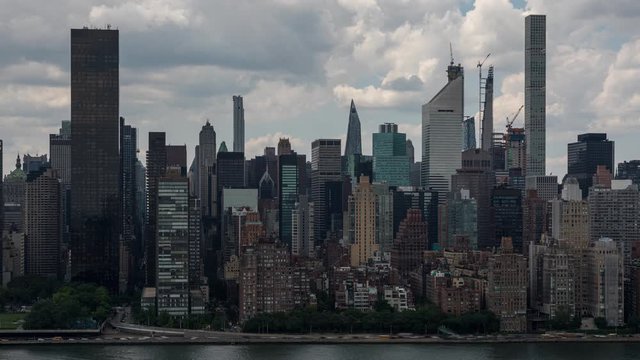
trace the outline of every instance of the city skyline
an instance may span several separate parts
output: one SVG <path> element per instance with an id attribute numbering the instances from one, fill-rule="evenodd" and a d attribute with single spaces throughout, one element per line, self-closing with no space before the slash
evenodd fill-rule
<path id="1" fill-rule="evenodd" d="M 578 133 L 606 131 L 617 147 L 615 163 L 633 159 L 633 132 L 637 107 L 632 100 L 637 87 L 623 71 L 638 71 L 639 64 L 631 56 L 640 43 L 628 26 L 636 21 L 640 10 L 637 6 L 602 5 L 596 12 L 591 1 L 576 6 L 532 2 L 483 1 L 433 5 L 409 2 L 394 9 L 383 2 L 357 8 L 348 4 L 327 2 L 321 15 L 309 4 L 272 4 L 270 9 L 250 9 L 242 2 L 235 10 L 223 4 L 178 3 L 163 7 L 155 1 L 114 5 L 89 4 L 73 8 L 64 3 L 54 10 L 45 5 L 7 11 L 13 18 L 5 39 L 8 51 L 0 60 L 0 89 L 4 94 L 0 121 L 3 125 L 4 164 L 12 164 L 17 153 L 48 153 L 47 134 L 56 132 L 61 120 L 69 119 L 70 95 L 68 52 L 69 29 L 93 24 L 103 28 L 110 23 L 121 31 L 121 115 L 143 135 L 151 131 L 167 131 L 167 144 L 186 144 L 191 159 L 198 131 L 208 117 L 218 133 L 219 141 L 232 142 L 232 94 L 237 93 L 245 97 L 247 158 L 260 153 L 265 146 L 274 146 L 279 137 L 290 137 L 293 148 L 302 154 L 310 154 L 311 141 L 318 138 L 340 138 L 344 147 L 347 127 L 344 120 L 351 98 L 357 102 L 362 127 L 363 153 L 371 154 L 371 134 L 381 122 L 395 122 L 414 144 L 420 142 L 420 106 L 440 89 L 444 69 L 449 60 L 448 41 L 452 42 L 455 61 L 466 67 L 465 88 L 472 89 L 477 85 L 475 63 L 491 51 L 488 62 L 495 66 L 496 92 L 493 128 L 501 132 L 505 118 L 524 103 L 523 13 L 547 13 L 547 171 L 560 177 L 566 172 L 566 146 Z M 226 42 L 208 42 L 200 37 L 207 32 L 198 11 L 212 15 L 214 7 L 232 19 L 262 10 L 283 22 L 274 25 L 267 17 L 254 26 L 263 26 L 265 34 L 234 36 L 246 54 L 225 48 Z M 472 115 L 477 103 L 476 91 L 465 91 L 465 115 Z M 185 45 L 180 54 L 165 47 L 167 42 L 177 45 L 192 34 L 201 34 Z M 293 37 L 287 49 L 268 36 L 282 34 Z M 148 148 L 145 135 L 139 137 L 141 154 Z M 285 50 L 297 52 L 291 60 L 277 58 L 289 54 Z M 299 31 L 300 27 L 313 27 L 312 35 Z M 235 27 L 223 21 L 223 34 Z M 52 16 L 59 10 L 71 14 L 65 17 Z M 405 65 L 397 62 L 399 53 L 407 59 Z M 303 25 L 292 20 L 301 17 L 309 20 Z M 523 116 L 514 124 L 522 127 Z M 5 175 L 12 169 L 4 166 Z"/>

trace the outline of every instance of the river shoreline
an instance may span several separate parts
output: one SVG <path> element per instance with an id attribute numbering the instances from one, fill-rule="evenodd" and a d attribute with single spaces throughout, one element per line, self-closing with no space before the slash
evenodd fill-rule
<path id="1" fill-rule="evenodd" d="M 515 338 L 489 338 L 477 339 L 465 338 L 461 339 L 425 337 L 405 338 L 395 338 L 376 335 L 360 335 L 367 337 L 347 338 L 333 338 L 322 335 L 314 336 L 305 335 L 305 338 L 282 337 L 275 334 L 271 337 L 251 338 L 247 339 L 235 338 L 199 337 L 158 337 L 154 338 L 142 337 L 104 337 L 77 339 L 73 338 L 5 339 L 0 340 L 0 347 L 43 345 L 58 345 L 62 346 L 87 345 L 104 345 L 108 346 L 127 345 L 197 345 L 220 346 L 247 345 L 321 345 L 364 344 L 368 345 L 383 344 L 445 345 L 465 344 L 470 345 L 520 343 L 640 343 L 640 336 L 613 336 L 597 337 L 593 336 L 575 337 L 552 337 L 530 336 Z"/>

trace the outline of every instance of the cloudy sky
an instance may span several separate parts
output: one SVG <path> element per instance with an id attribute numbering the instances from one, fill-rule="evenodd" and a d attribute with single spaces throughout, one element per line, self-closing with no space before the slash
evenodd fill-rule
<path id="1" fill-rule="evenodd" d="M 381 122 L 397 122 L 416 146 L 416 159 L 420 158 L 421 106 L 444 85 L 451 41 L 455 60 L 466 67 L 465 113 L 472 116 L 477 110 L 477 62 L 491 52 L 488 62 L 495 66 L 497 96 L 494 109 L 496 130 L 504 128 L 505 118 L 523 105 L 524 15 L 530 13 L 547 14 L 547 171 L 562 176 L 566 171 L 566 144 L 582 131 L 606 131 L 616 143 L 616 162 L 640 158 L 637 142 L 640 134 L 640 0 L 476 0 L 275 0 L 271 1 L 175 0 L 102 1 L 98 0 L 0 0 L 0 137 L 5 141 L 4 172 L 10 171 L 17 153 L 48 153 L 48 134 L 57 131 L 61 120 L 70 118 L 69 28 L 87 26 L 105 27 L 108 23 L 120 29 L 120 56 L 121 114 L 139 130 L 141 156 L 147 148 L 147 131 L 166 131 L 170 144 L 188 144 L 190 162 L 199 130 L 206 119 L 210 119 L 220 140 L 232 141 L 232 94 L 244 95 L 248 155 L 260 154 L 265 146 L 275 146 L 279 137 L 290 137 L 295 150 L 309 154 L 311 140 L 322 137 L 345 137 L 350 99 L 354 99 L 361 117 L 364 153 L 371 152 L 371 134 Z M 523 115 L 515 124 L 522 125 Z"/>

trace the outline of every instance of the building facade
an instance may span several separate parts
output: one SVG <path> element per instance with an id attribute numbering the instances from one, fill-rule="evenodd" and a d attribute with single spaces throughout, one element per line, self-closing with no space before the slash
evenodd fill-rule
<path id="1" fill-rule="evenodd" d="M 328 225 L 330 219 L 328 215 L 327 200 L 328 195 L 327 184 L 331 182 L 337 182 L 341 181 L 341 141 L 338 139 L 319 139 L 312 142 L 311 177 L 311 198 L 314 203 L 314 208 L 315 212 L 314 219 L 314 229 L 316 241 L 322 241 L 326 238 L 327 232 L 330 228 Z"/>
<path id="2" fill-rule="evenodd" d="M 146 177 L 147 181 L 146 186 L 147 201 L 146 206 L 145 239 L 144 243 L 145 245 L 145 282 L 146 286 L 151 287 L 155 286 L 156 276 L 157 227 L 158 197 L 158 185 L 159 179 L 165 176 L 167 171 L 166 162 L 166 134 L 163 132 L 149 132 L 148 149 L 146 155 Z"/>
<path id="3" fill-rule="evenodd" d="M 474 149 L 462 153 L 462 165 L 451 178 L 452 184 L 452 191 L 459 191 L 462 189 L 467 189 L 471 198 L 476 200 L 477 210 L 477 245 L 479 249 L 483 249 L 495 246 L 495 240 L 492 232 L 490 207 L 491 209 L 491 194 L 496 182 L 496 177 L 491 167 L 491 155 L 487 152 L 480 149 Z"/>
<path id="4" fill-rule="evenodd" d="M 188 180 L 178 175 L 171 175 L 158 179 L 157 206 L 157 246 L 156 273 L 157 307 L 158 314 L 165 311 L 172 316 L 186 316 L 189 312 L 189 196 Z"/>
<path id="5" fill-rule="evenodd" d="M 300 179 L 298 171 L 297 154 L 292 153 L 287 155 L 280 155 L 278 160 L 279 196 L 279 212 L 280 216 L 279 227 L 279 232 L 280 240 L 290 248 L 292 245 L 292 216 L 295 205 L 298 200 L 298 196 L 300 183 Z"/>
<path id="6" fill-rule="evenodd" d="M 514 253 L 509 238 L 503 238 L 500 251 L 489 259 L 488 270 L 487 308 L 499 317 L 500 321 L 500 332 L 509 332 L 524 333 L 527 329 L 527 287 L 528 283 L 527 274 L 527 260 L 523 255 Z"/>
<path id="7" fill-rule="evenodd" d="M 42 168 L 41 170 L 31 172 L 27 179 L 25 197 L 25 217 L 24 225 L 25 233 L 24 254 L 25 274 L 45 277 L 55 279 L 61 278 L 61 261 L 62 214 L 61 185 L 55 170 Z"/>
<path id="8" fill-rule="evenodd" d="M 376 196 L 369 181 L 368 177 L 362 176 L 354 192 L 349 199 L 349 208 L 348 212 L 349 220 L 349 235 L 351 250 L 351 266 L 356 267 L 367 264 L 369 260 L 373 258 L 375 253 L 379 251 L 379 245 L 376 241 L 376 228 L 378 219 L 376 215 Z"/>
<path id="9" fill-rule="evenodd" d="M 578 135 L 577 142 L 569 143 L 567 149 L 567 175 L 576 178 L 582 190 L 583 198 L 587 197 L 589 193 L 589 189 L 593 184 L 593 177 L 596 173 L 597 165 L 604 165 L 610 173 L 614 174 L 614 155 L 615 143 L 607 138 L 607 134 L 603 133 L 587 133 Z"/>
<path id="10" fill-rule="evenodd" d="M 498 187 L 493 190 L 491 201 L 491 223 L 493 227 L 493 246 L 498 247 L 502 238 L 507 237 L 511 239 L 512 245 L 516 252 L 521 253 L 522 251 L 523 228 L 522 201 L 521 193 L 519 190 L 506 187 Z"/>
<path id="11" fill-rule="evenodd" d="M 240 258 L 239 285 L 239 314 L 240 322 L 244 322 L 256 315 L 262 313 L 271 313 L 288 311 L 293 308 L 292 293 L 292 281 L 289 250 L 275 239 L 268 239 L 262 238 L 253 246 L 247 248 Z"/>
<path id="12" fill-rule="evenodd" d="M 462 133 L 462 124 L 464 112 L 464 83 L 463 68 L 452 64 L 448 68 L 448 83 L 426 104 L 422 105 L 422 153 L 421 186 L 438 192 L 440 204 L 445 202 L 447 194 L 451 189 L 450 185 L 451 177 L 461 165 Z"/>
<path id="13" fill-rule="evenodd" d="M 292 212 L 292 236 L 291 251 L 292 255 L 296 255 L 311 258 L 315 255 L 314 223 L 314 215 L 315 207 L 313 202 L 309 202 L 309 197 L 305 195 L 301 195 L 296 203 Z"/>
<path id="14" fill-rule="evenodd" d="M 233 96 L 233 152 L 239 152 L 244 153 L 245 145 L 245 121 L 244 116 L 243 97 L 238 95 L 239 96 Z"/>
<path id="15" fill-rule="evenodd" d="M 350 107 L 349 115 L 348 128 L 344 156 L 347 157 L 358 154 L 362 154 L 361 135 L 361 126 L 358 114 L 353 99 L 352 99 Z"/>
<path id="16" fill-rule="evenodd" d="M 95 281 L 113 290 L 118 287 L 118 242 L 120 234 L 119 175 L 119 31 L 108 29 L 104 30 L 83 28 L 71 30 L 71 181 L 71 276 L 80 279 Z"/>
<path id="17" fill-rule="evenodd" d="M 406 186 L 410 185 L 410 167 L 409 158 L 406 152 L 406 134 L 402 133 L 398 133 L 398 124 L 386 123 L 379 126 L 379 132 L 372 135 L 373 139 L 373 180 L 376 182 L 385 182 L 391 186 Z"/>
<path id="18" fill-rule="evenodd" d="M 422 264 L 423 256 L 423 252 L 428 249 L 427 223 L 423 221 L 423 217 L 420 209 L 408 209 L 405 219 L 401 223 L 391 251 L 391 266 L 398 271 L 401 276 L 406 278 L 408 275 Z"/>
<path id="19" fill-rule="evenodd" d="M 528 15 L 525 19 L 525 119 L 526 151 L 526 176 L 546 176 L 546 57 L 546 15 Z"/>

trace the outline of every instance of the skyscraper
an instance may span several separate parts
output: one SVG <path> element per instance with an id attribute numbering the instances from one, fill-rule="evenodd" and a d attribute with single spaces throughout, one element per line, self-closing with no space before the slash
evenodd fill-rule
<path id="1" fill-rule="evenodd" d="M 218 191 L 221 192 L 223 188 L 244 188 L 245 186 L 244 153 L 238 152 L 218 152 L 217 157 L 217 177 Z"/>
<path id="2" fill-rule="evenodd" d="M 409 209 L 418 209 L 422 215 L 422 219 L 427 225 L 427 249 L 430 248 L 430 245 L 438 242 L 438 198 L 437 193 L 420 188 L 406 187 L 396 188 L 393 194 L 393 234 L 397 234 L 400 229 L 400 224 L 408 215 Z"/>
<path id="3" fill-rule="evenodd" d="M 379 249 L 379 244 L 376 243 L 377 216 L 376 215 L 376 197 L 367 176 L 361 176 L 359 182 L 349 200 L 349 208 L 348 210 L 350 227 L 349 228 L 349 236 L 351 248 L 351 267 L 358 267 L 367 263 Z"/>
<path id="4" fill-rule="evenodd" d="M 175 169 L 179 171 L 181 176 L 187 176 L 187 165 L 186 167 L 187 160 L 187 154 L 186 145 L 166 145 L 166 164 L 167 168 L 171 168 Z"/>
<path id="5" fill-rule="evenodd" d="M 402 133 L 398 133 L 398 128 L 397 124 L 391 123 L 386 123 L 379 126 L 379 132 L 372 134 L 373 142 L 373 180 L 377 182 L 385 182 L 390 186 L 408 186 L 410 183 L 410 169 L 409 158 L 406 153 L 406 134 Z"/>
<path id="6" fill-rule="evenodd" d="M 289 138 L 280 138 L 277 147 L 277 155 L 286 155 L 291 153 L 292 149 L 291 144 Z"/>
<path id="7" fill-rule="evenodd" d="M 189 284 L 191 289 L 197 288 L 201 284 L 201 280 L 203 273 L 203 260 L 201 251 L 202 237 L 201 231 L 202 225 L 202 221 L 200 199 L 190 196 L 189 199 L 189 242 L 188 246 L 189 252 Z"/>
<path id="8" fill-rule="evenodd" d="M 72 143 L 71 166 L 71 225 L 70 229 L 71 241 L 71 275 L 81 279 L 92 280 L 105 285 L 114 291 L 117 286 L 118 261 L 117 257 L 118 241 L 120 235 L 119 174 L 119 30 L 83 29 L 71 29 L 71 139 Z"/>
<path id="9" fill-rule="evenodd" d="M 4 185 L 3 180 L 4 177 L 3 172 L 3 142 L 0 138 L 0 236 L 1 238 L 3 233 L 4 227 L 3 228 L 4 222 L 4 196 L 3 189 Z"/>
<path id="10" fill-rule="evenodd" d="M 2 200 L 4 204 L 3 208 L 4 214 L 4 229 L 14 228 L 17 231 L 23 231 L 23 212 L 25 203 L 25 188 L 26 174 L 22 169 L 19 154 L 16 159 L 15 169 L 5 176 L 2 184 L 3 190 L 3 198 Z"/>
<path id="11" fill-rule="evenodd" d="M 415 160 L 415 149 L 413 144 L 411 140 L 409 139 L 407 139 L 406 144 L 406 154 L 409 158 L 409 161 L 411 167 L 414 164 Z"/>
<path id="12" fill-rule="evenodd" d="M 240 258 L 239 281 L 239 319 L 243 322 L 260 313 L 272 313 L 289 311 L 293 308 L 292 299 L 292 288 L 290 258 L 289 250 L 282 244 L 271 238 L 267 239 L 261 237 L 254 245 L 247 248 Z"/>
<path id="13" fill-rule="evenodd" d="M 501 246 L 499 252 L 491 257 L 488 264 L 488 284 L 486 298 L 487 308 L 495 314 L 500 320 L 500 331 L 521 333 L 526 331 L 527 327 L 527 319 L 526 315 L 527 307 L 527 260 L 523 255 L 514 253 L 510 237 L 501 238 Z"/>
<path id="14" fill-rule="evenodd" d="M 22 164 L 24 172 L 28 175 L 29 173 L 40 170 L 40 168 L 48 166 L 47 154 L 33 156 L 29 154 L 23 155 L 23 160 Z"/>
<path id="15" fill-rule="evenodd" d="M 477 200 L 470 198 L 470 193 L 468 189 L 462 189 L 459 191 L 452 191 L 446 205 L 447 209 L 447 239 L 439 239 L 440 247 L 447 248 L 453 247 L 456 243 L 458 238 L 464 237 L 468 242 L 470 249 L 477 249 L 477 233 L 478 229 L 477 222 Z"/>
<path id="16" fill-rule="evenodd" d="M 548 201 L 542 198 L 537 195 L 537 190 L 528 190 L 523 200 L 523 221 L 523 243 L 522 248 L 524 255 L 528 254 L 530 244 L 539 244 L 541 239 L 542 235 L 547 233 L 548 225 Z"/>
<path id="17" fill-rule="evenodd" d="M 297 255 L 305 257 L 312 257 L 315 249 L 314 233 L 313 229 L 314 223 L 314 203 L 308 201 L 309 197 L 305 195 L 301 195 L 296 203 L 292 213 L 292 241 L 291 252 L 293 255 Z"/>
<path id="18" fill-rule="evenodd" d="M 494 228 L 494 238 L 493 246 L 498 246 L 503 238 L 507 237 L 510 238 L 511 243 L 516 252 L 521 253 L 522 251 L 523 231 L 522 198 L 520 190 L 502 186 L 494 189 L 491 198 L 491 223 Z"/>
<path id="19" fill-rule="evenodd" d="M 456 174 L 451 176 L 452 185 L 452 191 L 458 191 L 461 189 L 468 189 L 470 193 L 470 197 L 476 200 L 477 208 L 477 245 L 479 249 L 492 248 L 495 244 L 495 240 L 491 228 L 490 205 L 491 207 L 491 192 L 495 185 L 496 181 L 495 173 L 491 170 L 491 155 L 486 151 L 479 149 L 475 149 L 462 152 L 462 167 L 456 170 Z"/>
<path id="20" fill-rule="evenodd" d="M 319 139 L 312 142 L 311 181 L 311 197 L 315 206 L 314 223 L 315 241 L 324 241 L 328 228 L 327 224 L 328 220 L 327 213 L 327 183 L 337 181 L 341 181 L 341 159 L 340 155 L 341 149 L 341 143 L 340 139 Z"/>
<path id="21" fill-rule="evenodd" d="M 450 178 L 461 165 L 462 133 L 461 124 L 463 120 L 464 108 L 464 79 L 462 66 L 451 63 L 448 67 L 448 83 L 426 104 L 422 105 L 422 129 L 423 145 L 421 179 L 421 186 L 437 191 L 439 195 L 439 203 L 445 203 L 447 194 L 450 190 Z"/>
<path id="22" fill-rule="evenodd" d="M 547 201 L 557 199 L 558 197 L 558 183 L 557 176 L 553 175 L 547 176 L 526 176 L 525 189 L 528 190 L 534 190 L 537 192 L 537 196 L 543 200 Z"/>
<path id="23" fill-rule="evenodd" d="M 482 120 L 481 129 L 481 148 L 486 151 L 491 151 L 493 131 L 493 98 L 494 76 L 494 69 L 492 65 L 489 68 L 487 77 L 484 84 L 484 96 Z"/>
<path id="24" fill-rule="evenodd" d="M 61 199 L 62 203 L 61 208 L 63 222 L 62 229 L 63 232 L 61 241 L 62 251 L 66 254 L 68 253 L 69 239 L 70 213 L 70 201 L 71 191 L 70 187 L 71 181 L 71 124 L 69 120 L 61 122 L 61 127 L 58 134 L 49 134 L 49 154 L 50 168 L 54 170 L 60 179 L 61 185 Z"/>
<path id="25" fill-rule="evenodd" d="M 140 160 L 138 159 L 135 165 L 135 170 L 136 192 L 135 199 L 136 203 L 135 207 L 134 226 L 135 239 L 134 248 L 134 258 L 136 261 L 135 265 L 137 269 L 141 268 L 144 263 L 144 243 L 146 235 L 145 230 L 147 215 L 147 203 L 146 180 L 146 169 Z M 135 284 L 144 284 L 145 276 L 144 272 L 136 271 L 134 274 Z"/>
<path id="26" fill-rule="evenodd" d="M 238 152 L 245 153 L 245 126 L 244 113 L 243 100 L 242 96 L 233 96 L 233 151 Z"/>
<path id="27" fill-rule="evenodd" d="M 280 241 L 291 249 L 292 241 L 292 213 L 295 207 L 297 201 L 298 191 L 300 184 L 300 179 L 298 169 L 297 154 L 293 153 L 288 155 L 280 155 L 278 159 L 279 197 L 279 212 L 280 218 L 279 227 Z"/>
<path id="28" fill-rule="evenodd" d="M 596 173 L 598 165 L 603 165 L 610 173 L 614 174 L 614 155 L 615 143 L 607 138 L 606 133 L 588 133 L 578 135 L 577 142 L 568 144 L 567 159 L 567 175 L 577 179 L 581 189 L 583 198 L 587 197 L 589 193 L 589 189 L 593 184 L 593 177 Z"/>
<path id="29" fill-rule="evenodd" d="M 50 167 L 56 171 L 60 177 L 61 183 L 65 186 L 69 186 L 71 178 L 71 146 L 70 121 L 62 121 L 62 126 L 60 129 L 59 134 L 49 134 L 49 155 Z"/>
<path id="30" fill-rule="evenodd" d="M 595 242 L 602 237 L 610 238 L 624 250 L 624 262 L 626 267 L 630 264 L 632 256 L 631 251 L 633 246 L 640 241 L 640 193 L 637 185 L 632 185 L 630 180 L 614 180 L 610 189 L 597 186 L 591 187 L 588 201 L 589 205 L 590 227 L 589 234 L 590 232 L 591 242 Z"/>
<path id="31" fill-rule="evenodd" d="M 166 175 L 166 134 L 163 132 L 149 132 L 148 150 L 146 154 L 147 176 L 147 206 L 147 214 L 145 236 L 145 261 L 146 275 L 145 282 L 146 286 L 151 287 L 155 286 L 156 274 L 157 223 L 158 191 L 158 180 Z"/>
<path id="32" fill-rule="evenodd" d="M 26 184 L 25 205 L 25 274 L 57 279 L 60 275 L 60 250 L 62 230 L 61 197 L 61 185 L 55 170 L 43 168 L 28 175 Z"/>
<path id="33" fill-rule="evenodd" d="M 632 160 L 630 161 L 626 161 L 619 163 L 618 162 L 616 179 L 627 179 L 632 180 L 632 184 L 640 184 L 640 160 Z"/>
<path id="34" fill-rule="evenodd" d="M 393 221 L 393 194 L 388 184 L 384 183 L 375 183 L 371 185 L 376 201 L 375 207 L 376 215 L 375 241 L 379 246 L 380 254 L 390 253 L 393 243 L 395 234 L 393 231 L 394 222 Z"/>
<path id="35" fill-rule="evenodd" d="M 525 129 L 509 127 L 505 136 L 505 170 L 518 169 L 522 171 L 526 171 L 526 152 Z"/>
<path id="36" fill-rule="evenodd" d="M 589 205 L 587 201 L 582 200 L 582 193 L 580 189 L 578 181 L 572 177 L 567 177 L 563 184 L 562 198 L 560 199 L 551 201 L 551 234 L 552 238 L 556 239 L 561 243 L 573 248 L 587 248 L 591 241 L 589 233 L 590 225 Z"/>
<path id="37" fill-rule="evenodd" d="M 407 211 L 406 216 L 400 223 L 398 232 L 393 244 L 391 252 L 391 266 L 399 271 L 402 276 L 406 278 L 413 271 L 423 263 L 422 255 L 424 251 L 428 249 L 427 224 L 423 221 L 423 217 L 419 208 L 412 208 Z"/>
<path id="38" fill-rule="evenodd" d="M 546 152 L 546 66 L 546 15 L 528 15 L 525 19 L 525 124 L 527 156 L 526 167 L 528 176 L 544 176 L 546 172 L 545 160 Z"/>
<path id="39" fill-rule="evenodd" d="M 134 247 L 135 230 L 136 200 L 136 171 L 135 167 L 137 160 L 137 129 L 129 125 L 125 125 L 125 119 L 120 117 L 120 193 L 121 197 L 122 235 L 119 245 L 119 257 L 120 261 L 119 272 L 119 292 L 125 292 L 130 285 L 131 277 L 131 271 L 134 265 L 133 253 Z"/>
<path id="40" fill-rule="evenodd" d="M 157 206 L 157 225 L 156 236 L 157 240 L 156 269 L 157 305 L 158 313 L 165 311 L 170 315 L 183 316 L 188 314 L 189 304 L 189 205 L 188 179 L 179 176 L 177 172 L 158 179 Z"/>
<path id="41" fill-rule="evenodd" d="M 476 148 L 475 123 L 475 117 L 469 117 L 464 119 L 462 124 L 463 128 L 463 142 L 462 151 L 464 151 Z"/>
<path id="42" fill-rule="evenodd" d="M 216 147 L 216 133 L 213 127 L 208 120 L 202 128 L 199 134 L 199 142 L 196 153 L 197 163 L 194 188 L 196 188 L 195 194 L 200 199 L 203 209 L 202 216 L 214 216 L 216 207 L 217 197 L 215 179 Z"/>
<path id="43" fill-rule="evenodd" d="M 358 114 L 353 99 L 351 101 L 349 116 L 348 127 L 344 156 L 347 157 L 357 154 L 362 154 L 361 135 L 361 126 Z"/>

